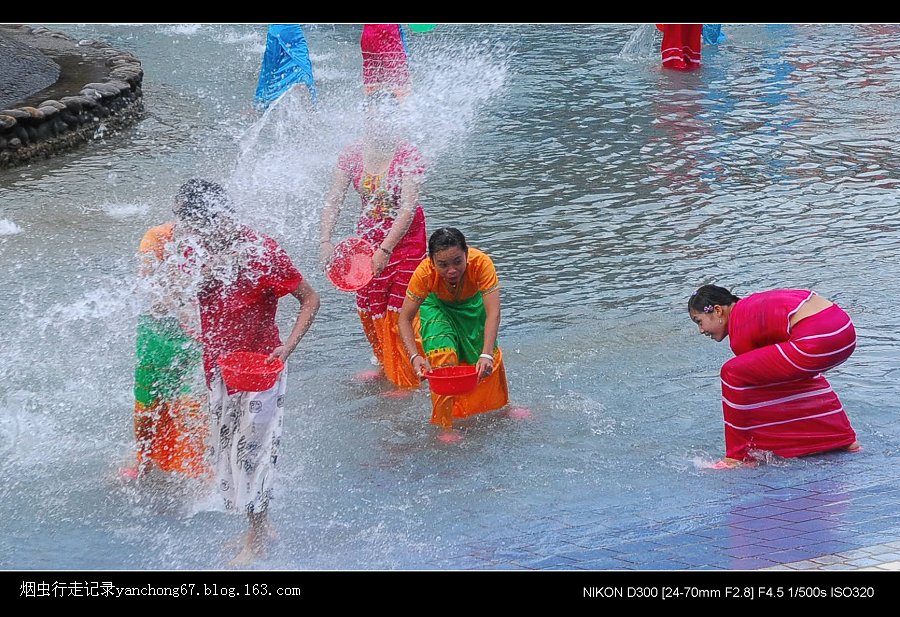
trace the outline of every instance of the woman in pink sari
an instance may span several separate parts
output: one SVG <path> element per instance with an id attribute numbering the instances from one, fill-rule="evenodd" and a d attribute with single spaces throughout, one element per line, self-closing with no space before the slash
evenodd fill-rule
<path id="1" fill-rule="evenodd" d="M 321 218 L 320 259 L 325 265 L 334 253 L 333 234 L 347 191 L 352 186 L 360 198 L 360 209 L 356 227 L 357 236 L 369 241 L 375 248 L 373 263 L 374 279 L 357 292 L 357 307 L 362 327 L 385 377 L 399 388 L 416 388 L 422 383 L 411 366 L 399 334 L 398 318 L 411 276 L 427 253 L 425 213 L 418 199 L 425 168 L 419 149 L 401 138 L 400 113 L 395 97 L 386 93 L 379 93 L 367 98 L 366 132 L 362 140 L 352 144 L 342 151 Z"/>
<path id="2" fill-rule="evenodd" d="M 721 369 L 722 399 L 725 428 L 726 456 L 717 467 L 732 467 L 753 459 L 753 451 L 767 451 L 783 457 L 795 457 L 837 449 L 858 450 L 860 446 L 841 402 L 822 373 L 843 363 L 855 350 L 856 334 L 851 318 L 840 307 L 809 290 L 781 289 L 757 293 L 741 299 L 722 287 L 707 284 L 697 290 L 689 299 L 689 313 L 701 333 L 720 343 L 727 335 L 736 357 L 726 362 Z"/>

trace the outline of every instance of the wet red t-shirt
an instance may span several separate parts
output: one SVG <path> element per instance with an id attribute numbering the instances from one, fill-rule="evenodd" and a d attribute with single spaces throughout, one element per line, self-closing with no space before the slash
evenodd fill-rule
<path id="1" fill-rule="evenodd" d="M 219 355 L 235 351 L 250 351 L 267 354 L 282 344 L 275 319 L 279 298 L 296 290 L 304 279 L 287 254 L 273 239 L 245 228 L 237 247 L 234 272 L 223 280 L 215 278 L 206 283 L 198 295 L 203 343 L 204 367 L 209 385 Z"/>

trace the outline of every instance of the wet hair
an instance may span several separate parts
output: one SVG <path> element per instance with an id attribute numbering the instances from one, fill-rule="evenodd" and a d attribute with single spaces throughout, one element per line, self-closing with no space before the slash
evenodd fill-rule
<path id="1" fill-rule="evenodd" d="M 722 287 L 711 285 L 704 285 L 697 289 L 691 296 L 688 303 L 688 311 L 694 311 L 700 313 L 710 313 L 715 305 L 727 306 L 737 302 L 740 298 L 734 295 L 728 290 Z"/>
<path id="2" fill-rule="evenodd" d="M 176 194 L 173 212 L 179 219 L 189 221 L 194 224 L 208 225 L 216 220 L 220 215 L 230 215 L 234 214 L 234 208 L 226 190 L 218 183 L 198 178 L 194 178 L 187 181 L 181 186 Z"/>
<path id="3" fill-rule="evenodd" d="M 458 247 L 465 253 L 468 249 L 465 238 L 460 230 L 450 227 L 444 227 L 433 232 L 430 237 L 428 243 L 428 251 L 429 257 L 432 257 L 438 252 L 454 247 Z"/>

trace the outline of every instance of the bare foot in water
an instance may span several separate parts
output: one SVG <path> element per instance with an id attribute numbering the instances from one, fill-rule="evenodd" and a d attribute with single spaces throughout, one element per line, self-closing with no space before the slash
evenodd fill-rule
<path id="1" fill-rule="evenodd" d="M 394 389 L 386 391 L 381 395 L 386 398 L 390 398 L 399 399 L 408 397 L 412 395 L 414 391 L 407 389 Z"/>
<path id="2" fill-rule="evenodd" d="M 862 450 L 862 447 L 859 441 L 855 441 L 849 445 L 845 447 L 846 450 L 850 452 L 858 452 Z"/>
<path id="3" fill-rule="evenodd" d="M 749 461 L 744 461 L 727 457 L 723 457 L 723 459 L 712 465 L 712 469 L 722 470 L 723 469 L 732 469 L 740 467 L 755 467 L 756 463 Z"/>
<path id="4" fill-rule="evenodd" d="M 354 375 L 354 380 L 361 382 L 369 382 L 379 380 L 383 378 L 385 373 L 380 369 L 373 369 L 369 370 L 364 370 Z"/>
<path id="5" fill-rule="evenodd" d="M 444 443 L 455 443 L 459 442 L 464 438 L 457 432 L 453 431 L 453 429 L 442 429 L 437 438 L 440 441 Z"/>
<path id="6" fill-rule="evenodd" d="M 266 552 L 265 547 L 266 543 L 275 536 L 267 520 L 266 512 L 251 514 L 248 516 L 249 524 L 248 532 L 243 536 L 241 552 L 229 562 L 229 565 L 236 566 L 247 565 L 255 561 L 264 557 Z"/>
<path id="7" fill-rule="evenodd" d="M 249 537 L 245 537 L 241 551 L 228 564 L 232 566 L 243 566 L 251 564 L 265 556 L 265 548 L 262 542 L 251 541 Z"/>
<path id="8" fill-rule="evenodd" d="M 250 533 L 249 531 L 234 537 L 233 537 L 225 541 L 224 546 L 228 551 L 241 550 L 247 545 Z M 262 538 L 262 542 L 274 541 L 278 539 L 278 534 L 271 526 L 267 524 Z"/>
<path id="9" fill-rule="evenodd" d="M 140 474 L 138 469 L 135 465 L 131 467 L 123 467 L 118 470 L 118 474 L 121 479 L 127 481 L 134 481 L 138 479 Z"/>
<path id="10" fill-rule="evenodd" d="M 520 420 L 530 419 L 533 416 L 530 410 L 524 407 L 513 407 L 507 411 L 507 416 L 513 419 Z"/>

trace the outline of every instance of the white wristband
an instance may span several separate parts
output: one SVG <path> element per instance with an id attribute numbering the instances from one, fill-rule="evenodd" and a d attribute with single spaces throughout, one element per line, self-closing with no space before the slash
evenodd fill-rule
<path id="1" fill-rule="evenodd" d="M 491 354 L 482 353 L 481 355 L 480 353 L 480 358 L 483 358 L 489 360 L 493 362 L 494 358 Z"/>

